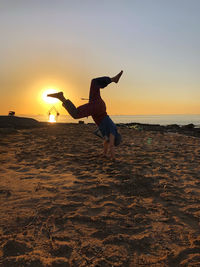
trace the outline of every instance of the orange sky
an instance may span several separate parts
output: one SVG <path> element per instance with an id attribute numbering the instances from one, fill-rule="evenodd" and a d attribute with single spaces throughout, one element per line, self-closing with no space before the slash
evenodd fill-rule
<path id="1" fill-rule="evenodd" d="M 62 1 L 56 2 L 51 0 L 37 1 L 4 1 L 0 2 L 0 22 L 1 38 L 0 49 L 1 53 L 0 72 L 0 90 L 1 96 L 0 115 L 6 115 L 9 110 L 13 110 L 18 114 L 46 114 L 51 105 L 42 99 L 42 92 L 50 88 L 64 91 L 66 97 L 70 98 L 76 105 L 84 104 L 80 97 L 88 97 L 90 80 L 96 77 L 105 75 L 112 76 L 123 69 L 124 73 L 118 85 L 113 84 L 102 91 L 102 97 L 106 102 L 109 114 L 117 115 L 132 114 L 200 114 L 200 92 L 199 88 L 200 80 L 199 76 L 200 60 L 199 50 L 200 40 L 200 18 L 197 11 L 200 7 L 200 2 L 196 1 L 176 0 L 163 2 L 142 0 L 130 1 L 83 1 Z M 60 103 L 54 104 L 61 114 L 66 114 Z"/>

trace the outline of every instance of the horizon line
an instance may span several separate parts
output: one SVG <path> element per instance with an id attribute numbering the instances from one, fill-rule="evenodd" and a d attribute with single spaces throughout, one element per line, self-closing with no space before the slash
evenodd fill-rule
<path id="1" fill-rule="evenodd" d="M 186 115 L 194 115 L 198 116 L 199 115 L 200 117 L 200 113 L 162 113 L 158 114 L 107 114 L 110 116 L 169 116 Z M 15 114 L 15 116 L 48 116 L 48 114 L 32 114 L 28 113 L 26 114 L 20 113 L 22 114 Z M 70 116 L 69 114 L 60 114 L 60 116 L 67 116 L 71 117 Z M 0 116 L 8 116 L 8 114 L 0 114 Z"/>

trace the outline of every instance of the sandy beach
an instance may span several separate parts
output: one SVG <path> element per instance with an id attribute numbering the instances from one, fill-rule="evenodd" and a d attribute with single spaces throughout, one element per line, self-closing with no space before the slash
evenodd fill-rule
<path id="1" fill-rule="evenodd" d="M 72 266 L 76 267 L 89 266 L 103 267 L 112 266 L 200 266 L 200 139 L 175 133 L 162 133 L 150 131 L 138 131 L 137 129 L 119 128 L 123 138 L 123 144 L 116 150 L 117 158 L 116 162 L 101 158 L 102 147 L 101 140 L 92 134 L 96 127 L 91 124 L 50 124 L 43 127 L 30 129 L 22 129 L 12 133 L 0 133 L 0 266 L 20 267 L 25 266 L 56 266 Z"/>

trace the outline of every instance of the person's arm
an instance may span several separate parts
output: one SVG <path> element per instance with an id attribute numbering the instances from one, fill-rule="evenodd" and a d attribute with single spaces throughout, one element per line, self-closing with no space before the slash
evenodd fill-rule
<path id="1" fill-rule="evenodd" d="M 106 140 L 104 140 L 103 145 L 103 156 L 107 156 L 108 149 L 109 145 L 109 142 Z"/>
<path id="2" fill-rule="evenodd" d="M 114 161 L 115 157 L 115 149 L 114 145 L 115 137 L 113 134 L 110 134 L 109 139 L 109 143 L 110 149 L 111 159 L 113 159 Z"/>

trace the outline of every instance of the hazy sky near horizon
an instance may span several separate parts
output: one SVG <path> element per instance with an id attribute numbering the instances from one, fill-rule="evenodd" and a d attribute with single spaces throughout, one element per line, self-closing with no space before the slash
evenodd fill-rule
<path id="1" fill-rule="evenodd" d="M 118 85 L 112 84 L 101 92 L 103 98 L 107 105 L 108 112 L 113 115 L 122 114 L 200 114 L 200 74 L 200 55 L 199 51 L 200 43 L 200 0 L 75 0 L 0 0 L 0 114 L 5 115 L 10 110 L 15 110 L 16 114 L 46 114 L 52 104 L 45 103 L 41 93 L 50 88 L 64 91 L 66 97 L 71 99 L 76 106 L 86 103 L 79 98 L 88 97 L 90 80 L 95 77 L 107 75 L 113 76 L 123 69 L 124 73 Z M 54 104 L 61 114 L 66 114 L 60 103 Z"/>

